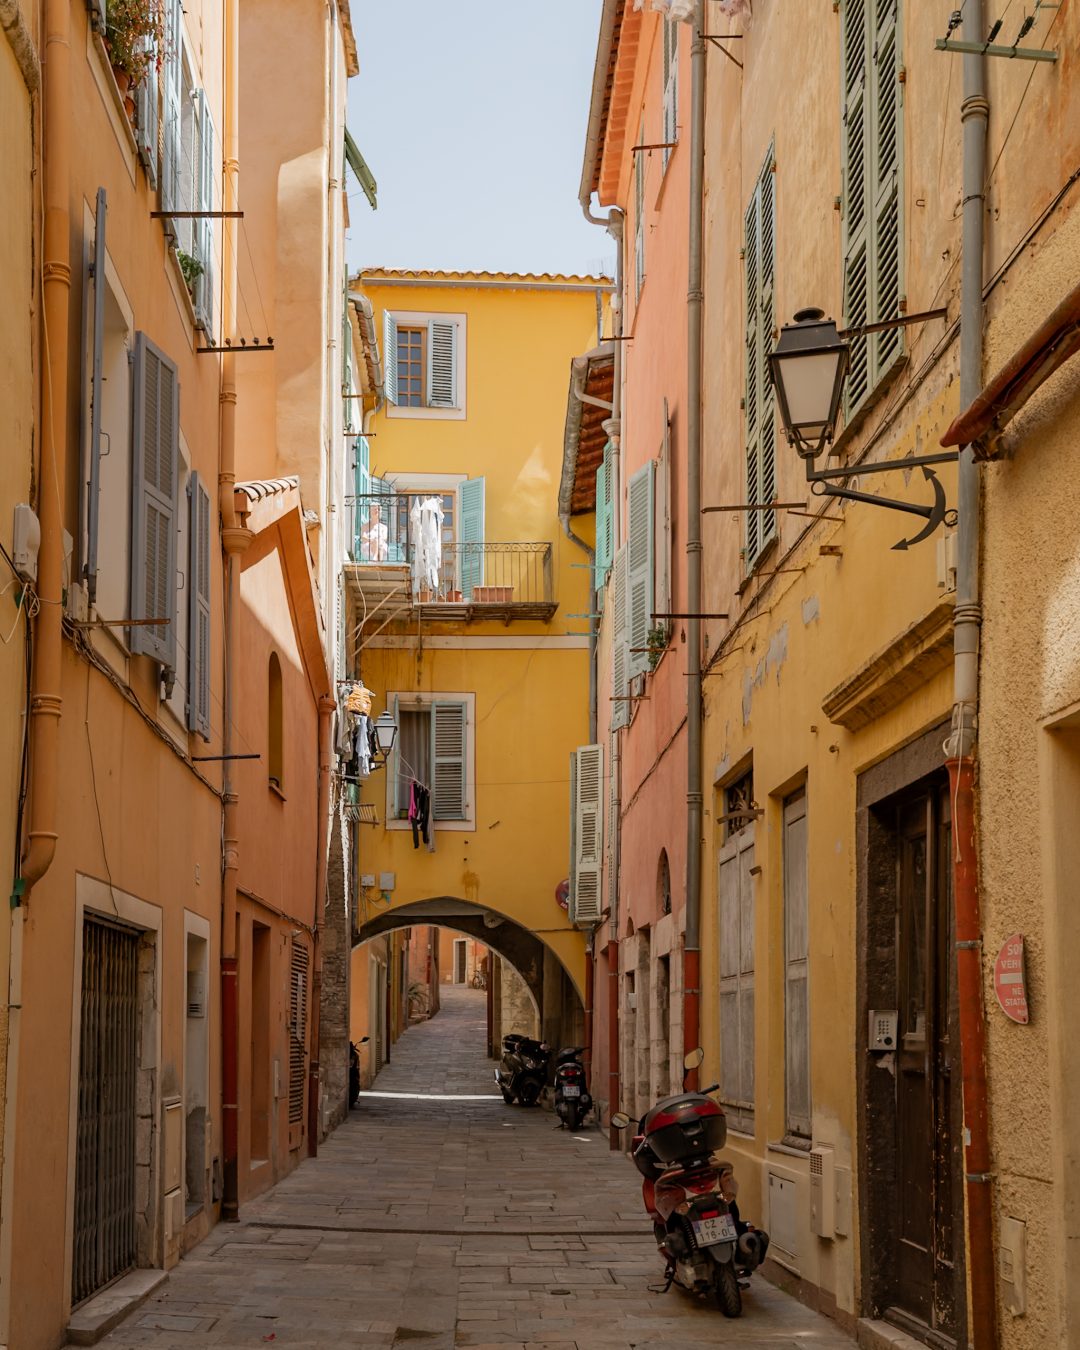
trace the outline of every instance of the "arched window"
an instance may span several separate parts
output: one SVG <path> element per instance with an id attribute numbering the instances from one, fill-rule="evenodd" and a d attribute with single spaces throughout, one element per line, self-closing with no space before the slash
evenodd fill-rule
<path id="1" fill-rule="evenodd" d="M 276 653 L 271 653 L 268 674 L 268 778 L 271 786 L 281 792 L 284 786 L 283 763 L 283 701 L 282 678 L 280 662 Z"/>

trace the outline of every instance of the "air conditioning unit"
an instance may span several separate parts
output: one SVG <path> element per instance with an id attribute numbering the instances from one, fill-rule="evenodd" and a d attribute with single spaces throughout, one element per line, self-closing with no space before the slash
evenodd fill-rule
<path id="1" fill-rule="evenodd" d="M 830 1147 L 813 1147 L 810 1153 L 810 1222 L 811 1232 L 820 1238 L 833 1239 L 835 1235 L 835 1195 L 834 1150 Z"/>

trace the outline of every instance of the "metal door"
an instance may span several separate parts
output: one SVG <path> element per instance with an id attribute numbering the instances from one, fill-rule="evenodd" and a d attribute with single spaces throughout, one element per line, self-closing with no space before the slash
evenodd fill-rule
<path id="1" fill-rule="evenodd" d="M 135 1210 L 138 934 L 88 916 L 84 921 L 72 1275 L 72 1302 L 79 1303 L 134 1266 L 136 1254 Z"/>

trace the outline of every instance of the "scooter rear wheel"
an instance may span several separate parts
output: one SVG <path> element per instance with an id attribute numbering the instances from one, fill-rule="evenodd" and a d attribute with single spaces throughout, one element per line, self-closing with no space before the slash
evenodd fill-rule
<path id="1" fill-rule="evenodd" d="M 508 1089 L 500 1084 L 500 1089 L 504 1102 L 508 1105 L 512 1105 L 515 1100 L 515 1095 Z"/>
<path id="2" fill-rule="evenodd" d="M 725 1317 L 732 1318 L 740 1316 L 742 1310 L 741 1293 L 734 1264 L 729 1261 L 717 1265 L 714 1290 L 718 1306 Z"/>

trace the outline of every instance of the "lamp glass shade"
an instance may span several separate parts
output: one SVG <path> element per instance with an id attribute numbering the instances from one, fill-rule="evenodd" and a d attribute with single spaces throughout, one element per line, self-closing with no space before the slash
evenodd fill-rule
<path id="1" fill-rule="evenodd" d="M 786 357 L 778 356 L 774 364 L 777 379 L 782 383 L 787 411 L 791 426 L 803 430 L 806 439 L 815 439 L 814 430 L 818 437 L 831 420 L 833 396 L 837 370 L 842 358 L 840 349 L 828 349 L 823 351 L 798 353 Z"/>
<path id="2" fill-rule="evenodd" d="M 390 712 L 383 712 L 376 720 L 374 728 L 379 749 L 384 756 L 388 756 L 393 749 L 396 739 L 398 728 Z"/>
<path id="3" fill-rule="evenodd" d="M 821 310 L 805 310 L 796 316 L 796 323 L 783 326 L 778 344 L 769 357 L 770 370 L 777 393 L 777 399 L 788 439 L 803 457 L 814 458 L 833 437 L 839 414 L 843 384 L 849 362 L 849 347 L 840 339 L 835 322 L 823 319 Z"/>

